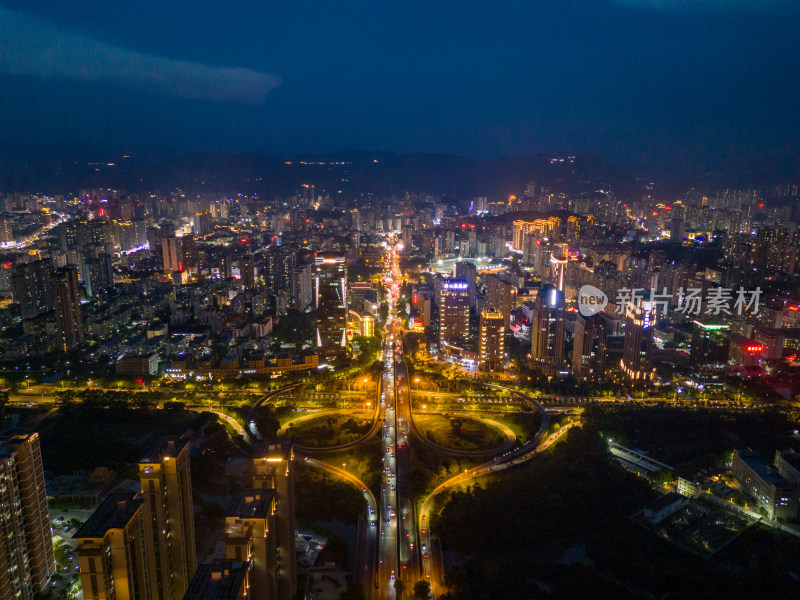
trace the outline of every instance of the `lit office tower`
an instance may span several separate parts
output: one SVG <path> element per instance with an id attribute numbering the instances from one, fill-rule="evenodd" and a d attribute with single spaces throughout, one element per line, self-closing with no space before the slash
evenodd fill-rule
<path id="1" fill-rule="evenodd" d="M 98 507 L 91 516 L 75 533 L 83 591 L 85 600 L 151 600 L 146 569 L 143 506 L 143 499 L 131 491 L 117 491 L 111 493 Z"/>
<path id="2" fill-rule="evenodd" d="M 650 380 L 654 375 L 651 358 L 653 327 L 655 326 L 657 313 L 653 304 L 648 297 L 638 297 L 631 301 L 627 302 L 624 307 L 625 313 L 625 335 L 621 367 L 627 380 L 633 383 Z"/>
<path id="3" fill-rule="evenodd" d="M 551 371 L 560 366 L 564 359 L 564 330 L 565 324 L 564 293 L 551 285 L 545 285 L 540 290 L 534 304 L 531 335 L 532 339 L 531 356 L 533 362 L 547 371 Z"/>
<path id="4" fill-rule="evenodd" d="M 50 260 L 40 260 L 30 263 L 16 265 L 11 281 L 12 294 L 14 302 L 19 304 L 22 319 L 31 318 L 52 309 L 52 295 L 49 281 L 52 265 Z"/>
<path id="5" fill-rule="evenodd" d="M 468 285 L 469 299 L 469 307 L 474 308 L 476 301 L 476 267 L 474 263 L 463 261 L 455 262 L 454 269 L 454 278 L 457 279 L 466 281 Z"/>
<path id="6" fill-rule="evenodd" d="M 59 350 L 64 352 L 75 348 L 83 342 L 83 321 L 81 309 L 78 276 L 78 270 L 74 267 L 64 267 L 54 272 L 50 280 L 54 306 L 55 308 Z"/>
<path id="7" fill-rule="evenodd" d="M 226 513 L 224 537 L 226 560 L 237 562 L 250 561 L 251 568 L 249 585 L 250 589 L 250 600 L 266 600 L 278 597 L 278 563 L 277 550 L 275 489 L 246 489 L 236 494 L 230 504 Z"/>
<path id="8" fill-rule="evenodd" d="M 486 287 L 486 305 L 493 308 L 502 314 L 504 321 L 504 327 L 508 328 L 510 321 L 510 313 L 516 304 L 517 287 L 505 280 L 500 276 L 495 274 L 491 274 L 486 277 L 485 283 Z"/>
<path id="9" fill-rule="evenodd" d="M 275 513 L 274 540 L 277 550 L 276 566 L 277 592 L 270 600 L 293 600 L 296 592 L 295 537 L 294 515 L 295 511 L 293 459 L 293 447 L 291 442 L 263 442 L 257 450 L 253 464 L 253 488 L 257 490 L 275 490 Z"/>
<path id="10" fill-rule="evenodd" d="M 439 342 L 441 347 L 446 343 L 460 343 L 468 337 L 469 333 L 469 286 L 466 281 L 458 279 L 450 279 L 442 282 L 439 316 Z"/>
<path id="11" fill-rule="evenodd" d="M 505 324 L 503 315 L 499 312 L 490 308 L 482 310 L 480 317 L 479 362 L 479 369 L 487 371 L 499 371 L 503 370 Z"/>
<path id="12" fill-rule="evenodd" d="M 342 349 L 346 344 L 347 288 L 347 272 L 344 254 L 331 252 L 317 254 L 315 258 L 316 277 L 317 345 L 325 352 L 337 351 Z"/>
<path id="13" fill-rule="evenodd" d="M 0 440 L 0 521 L 3 533 L 0 537 L 0 598 L 32 600 L 37 593 L 45 588 L 51 575 L 55 572 L 55 564 L 39 438 L 37 433 L 20 435 Z"/>
<path id="14" fill-rule="evenodd" d="M 597 381 L 603 378 L 605 368 L 606 338 L 605 318 L 601 315 L 583 316 L 579 312 L 576 316 L 573 346 L 573 374 L 578 381 Z"/>
<path id="15" fill-rule="evenodd" d="M 190 473 L 188 444 L 181 438 L 162 438 L 139 464 L 139 475 L 144 503 L 143 507 L 146 567 L 150 585 L 150 593 L 153 600 L 181 600 L 196 569 L 191 479 Z"/>

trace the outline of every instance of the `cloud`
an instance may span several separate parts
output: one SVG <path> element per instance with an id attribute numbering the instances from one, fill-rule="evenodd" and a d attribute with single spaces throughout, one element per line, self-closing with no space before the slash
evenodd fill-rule
<path id="1" fill-rule="evenodd" d="M 12 74 L 67 79 L 116 85 L 193 99 L 256 104 L 264 102 L 267 92 L 281 84 L 280 77 L 240 67 L 224 67 L 149 55 L 111 45 L 80 35 L 64 31 L 19 12 L 0 7 L 0 72 Z"/>

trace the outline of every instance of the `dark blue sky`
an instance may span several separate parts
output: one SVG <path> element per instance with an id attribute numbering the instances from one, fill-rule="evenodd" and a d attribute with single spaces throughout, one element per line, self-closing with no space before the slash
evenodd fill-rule
<path id="1" fill-rule="evenodd" d="M 300 2 L 181 0 L 84 0 L 68 3 L 49 0 L 0 0 L 0 142 L 127 145 L 137 147 L 258 151 L 274 155 L 357 149 L 454 153 L 479 158 L 550 151 L 594 152 L 622 165 L 756 157 L 796 151 L 800 132 L 800 3 L 789 0 L 547 0 L 520 2 Z"/>

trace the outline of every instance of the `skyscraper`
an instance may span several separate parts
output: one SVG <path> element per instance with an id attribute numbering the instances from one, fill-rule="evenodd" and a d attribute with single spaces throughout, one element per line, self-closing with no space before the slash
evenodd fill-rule
<path id="1" fill-rule="evenodd" d="M 516 303 L 517 288 L 512 284 L 504 280 L 500 275 L 495 274 L 491 274 L 486 277 L 486 306 L 490 307 L 498 311 L 503 316 L 504 322 L 504 327 L 508 328 L 510 321 L 510 314 Z"/>
<path id="2" fill-rule="evenodd" d="M 294 272 L 295 305 L 298 310 L 305 310 L 313 303 L 314 289 L 314 278 L 312 274 L 313 269 L 311 265 L 305 264 L 297 267 Z"/>
<path id="3" fill-rule="evenodd" d="M 84 263 L 82 275 L 87 296 L 102 299 L 114 290 L 113 270 L 111 256 L 104 252 L 100 252 L 96 258 L 87 258 Z"/>
<path id="4" fill-rule="evenodd" d="M 49 578 L 55 571 L 55 562 L 38 432 L 26 435 L 20 435 L 0 440 L 0 521 L 3 533 L 0 537 L 0 598 L 30 600 L 47 585 Z"/>
<path id="5" fill-rule="evenodd" d="M 139 464 L 139 475 L 144 502 L 143 506 L 146 568 L 148 573 L 152 600 L 181 600 L 196 569 L 192 496 L 188 444 L 182 439 L 169 437 L 161 439 Z"/>
<path id="6" fill-rule="evenodd" d="M 546 371 L 552 371 L 561 366 L 564 359 L 564 329 L 565 323 L 564 300 L 564 293 L 551 285 L 546 285 L 541 288 L 535 301 L 532 323 L 532 344 L 531 353 L 532 361 Z"/>
<path id="7" fill-rule="evenodd" d="M 648 381 L 654 377 L 651 358 L 653 328 L 656 322 L 657 313 L 652 302 L 647 296 L 635 298 L 624 305 L 625 313 L 625 336 L 621 368 L 627 380 L 633 383 Z"/>
<path id="8" fill-rule="evenodd" d="M 78 270 L 74 267 L 64 267 L 54 272 L 50 280 L 55 309 L 58 334 L 58 349 L 64 352 L 74 349 L 83 342 L 83 320 L 80 301 L 80 296 L 78 280 Z"/>
<path id="9" fill-rule="evenodd" d="M 13 299 L 20 307 L 21 317 L 24 319 L 31 318 L 52 309 L 52 293 L 49 283 L 49 279 L 52 268 L 51 260 L 41 260 L 30 263 L 16 265 L 11 281 Z"/>
<path id="10" fill-rule="evenodd" d="M 692 378 L 696 386 L 700 389 L 720 389 L 724 387 L 727 361 L 729 353 L 728 344 L 728 325 L 723 323 L 718 319 L 695 319 L 692 324 L 691 352 L 690 357 Z"/>
<path id="11" fill-rule="evenodd" d="M 346 344 L 347 288 L 347 270 L 344 255 L 332 252 L 326 252 L 315 255 L 316 277 L 317 345 L 324 352 L 333 352 L 340 351 Z"/>
<path id="12" fill-rule="evenodd" d="M 255 289 L 255 268 L 252 254 L 249 248 L 247 248 L 239 259 L 240 280 L 242 287 L 249 289 Z"/>
<path id="13" fill-rule="evenodd" d="M 441 296 L 439 314 L 439 339 L 440 347 L 447 343 L 461 344 L 469 335 L 469 285 L 465 280 L 455 279 L 450 279 L 442 282 Z"/>
<path id="14" fill-rule="evenodd" d="M 457 279 L 466 281 L 468 285 L 469 301 L 469 305 L 470 309 L 475 307 L 476 299 L 476 267 L 474 263 L 466 261 L 460 261 L 455 263 L 454 268 L 454 278 Z"/>
<path id="15" fill-rule="evenodd" d="M 503 370 L 505 326 L 503 315 L 499 312 L 491 308 L 487 308 L 482 311 L 480 317 L 479 362 L 479 369 L 487 371 L 498 371 Z"/>
<path id="16" fill-rule="evenodd" d="M 234 562 L 250 561 L 251 565 L 250 582 L 250 600 L 265 600 L 278 598 L 278 567 L 276 509 L 275 503 L 276 491 L 272 489 L 247 489 L 235 494 L 226 512 L 224 538 L 226 559 Z"/>
<path id="17" fill-rule="evenodd" d="M 85 600 L 151 600 L 151 596 L 145 554 L 143 498 L 131 491 L 116 491 L 109 494 L 74 536 L 78 543 L 77 547 L 83 591 Z"/>
<path id="18" fill-rule="evenodd" d="M 297 250 L 281 246 L 272 246 L 267 253 L 267 280 L 270 294 L 275 295 L 281 291 L 285 291 L 292 296 L 296 294 L 294 274 L 297 263 Z"/>
<path id="19" fill-rule="evenodd" d="M 296 592 L 295 522 L 294 515 L 295 511 L 293 453 L 293 447 L 290 441 L 284 442 L 265 442 L 257 449 L 253 465 L 253 489 L 258 490 L 274 490 L 275 511 L 274 541 L 277 552 L 274 570 L 276 574 L 276 594 L 269 597 L 278 600 L 293 600 Z"/>
<path id="20" fill-rule="evenodd" d="M 583 316 L 579 312 L 576 316 L 574 335 L 572 364 L 574 377 L 579 381 L 596 381 L 602 379 L 605 368 L 606 336 L 605 318 L 601 315 Z"/>

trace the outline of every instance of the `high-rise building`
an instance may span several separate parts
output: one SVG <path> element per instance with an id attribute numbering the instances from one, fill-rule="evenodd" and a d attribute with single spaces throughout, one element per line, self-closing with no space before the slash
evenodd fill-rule
<path id="1" fill-rule="evenodd" d="M 275 489 L 246 489 L 235 495 L 226 512 L 224 537 L 226 560 L 238 562 L 250 561 L 251 570 L 249 583 L 251 600 L 266 600 L 278 597 L 278 564 Z"/>
<path id="2" fill-rule="evenodd" d="M 197 266 L 197 255 L 193 236 L 186 235 L 181 237 L 169 236 L 161 238 L 161 245 L 163 261 L 163 269 L 165 274 L 169 276 L 172 272 L 189 270 Z"/>
<path id="3" fill-rule="evenodd" d="M 690 356 L 692 379 L 697 389 L 720 389 L 724 388 L 729 351 L 727 334 L 729 327 L 718 319 L 695 319 L 692 324 L 692 332 Z"/>
<path id="4" fill-rule="evenodd" d="M 440 347 L 447 343 L 460 344 L 469 336 L 469 285 L 466 281 L 458 279 L 449 279 L 442 282 L 439 312 L 439 339 Z"/>
<path id="5" fill-rule="evenodd" d="M 468 285 L 469 301 L 469 305 L 470 309 L 475 308 L 476 296 L 477 273 L 475 264 L 467 261 L 460 261 L 455 263 L 454 268 L 454 278 L 457 279 L 466 281 Z"/>
<path id="6" fill-rule="evenodd" d="M 510 321 L 510 314 L 516 303 L 517 288 L 511 283 L 503 279 L 501 275 L 491 274 L 486 277 L 486 306 L 490 307 L 500 312 L 504 319 L 504 327 L 508 328 Z"/>
<path id="7" fill-rule="evenodd" d="M 544 274 L 544 268 L 546 264 L 546 248 L 539 237 L 533 233 L 525 233 L 523 237 L 522 245 L 523 257 L 522 261 L 523 265 L 532 267 L 535 275 L 541 278 Z"/>
<path id="8" fill-rule="evenodd" d="M 191 480 L 188 445 L 185 440 L 169 437 L 161 439 L 139 464 L 139 476 L 144 502 L 143 506 L 146 568 L 148 573 L 151 598 L 155 600 L 181 600 L 196 569 L 196 562 Z"/>
<path id="9" fill-rule="evenodd" d="M 318 253 L 315 258 L 316 278 L 317 345 L 324 352 L 333 352 L 340 351 L 346 344 L 347 288 L 347 270 L 344 255 L 333 252 Z"/>
<path id="10" fill-rule="evenodd" d="M 586 316 L 579 313 L 576 316 L 573 344 L 573 374 L 578 381 L 597 381 L 602 379 L 605 371 L 606 341 L 606 334 L 605 317 L 601 314 Z"/>
<path id="11" fill-rule="evenodd" d="M 2 528 L 0 539 L 0 598 L 31 600 L 46 587 L 50 576 L 56 571 L 40 446 L 38 433 L 20 435 L 0 440 L 0 521 Z"/>
<path id="12" fill-rule="evenodd" d="M 148 564 L 145 558 L 145 540 L 142 496 L 130 491 L 116 491 L 109 494 L 76 533 L 77 546 L 84 600 L 148 600 L 152 599 L 147 569 Z"/>
<path id="13" fill-rule="evenodd" d="M 479 359 L 479 369 L 487 371 L 499 371 L 503 369 L 504 355 L 504 348 L 505 326 L 503 315 L 498 311 L 488 308 L 481 311 L 480 320 Z"/>
<path id="14" fill-rule="evenodd" d="M 83 320 L 80 299 L 80 295 L 78 279 L 78 270 L 74 267 L 63 267 L 52 274 L 50 281 L 55 310 L 58 335 L 58 349 L 65 352 L 74 349 L 83 342 Z"/>
<path id="15" fill-rule="evenodd" d="M 653 302 L 649 299 L 649 294 L 644 297 L 637 297 L 630 301 L 624 306 L 625 314 L 624 322 L 625 326 L 625 336 L 621 368 L 627 380 L 632 383 L 642 382 L 650 380 L 655 376 L 651 358 L 653 329 L 656 323 L 657 315 Z"/>
<path id="16" fill-rule="evenodd" d="M 275 490 L 275 524 L 273 530 L 277 553 L 275 562 L 276 584 L 276 594 L 269 597 L 278 600 L 293 600 L 296 592 L 295 522 L 294 474 L 293 459 L 293 447 L 290 441 L 283 442 L 263 442 L 257 450 L 253 463 L 253 488 L 257 490 Z"/>
<path id="17" fill-rule="evenodd" d="M 531 332 L 532 337 L 531 358 L 534 363 L 547 371 L 552 371 L 561 366 L 564 360 L 565 314 L 564 293 L 552 285 L 545 285 L 540 289 L 534 304 Z"/>
<path id="18" fill-rule="evenodd" d="M 162 237 L 161 244 L 163 260 L 163 267 L 164 273 L 168 275 L 175 271 L 179 271 L 183 270 L 182 259 L 181 238 L 175 237 Z"/>
<path id="19" fill-rule="evenodd" d="M 17 265 L 11 279 L 11 284 L 13 299 L 20 307 L 21 316 L 23 319 L 32 318 L 52 309 L 52 293 L 49 283 L 49 278 L 53 268 L 50 260 L 40 260 L 30 263 Z"/>
<path id="20" fill-rule="evenodd" d="M 267 282 L 271 294 L 274 295 L 281 291 L 287 292 L 291 297 L 296 294 L 294 273 L 297 263 L 297 253 L 295 249 L 279 246 L 272 246 L 267 253 Z"/>
<path id="21" fill-rule="evenodd" d="M 312 304 L 314 296 L 314 278 L 312 273 L 313 269 L 311 265 L 305 264 L 297 267 L 294 273 L 295 305 L 297 309 L 302 311 L 307 309 Z"/>
<path id="22" fill-rule="evenodd" d="M 523 237 L 527 234 L 534 234 L 538 240 L 548 237 L 554 230 L 556 222 L 554 219 L 536 219 L 532 221 L 517 220 L 513 222 L 513 232 L 512 245 L 514 250 L 519 251 L 523 250 Z"/>
<path id="23" fill-rule="evenodd" d="M 239 260 L 240 280 L 242 287 L 249 289 L 255 289 L 255 268 L 252 253 L 248 247 L 240 258 Z"/>
<path id="24" fill-rule="evenodd" d="M 87 296 L 94 298 L 103 298 L 114 290 L 114 284 L 112 263 L 111 256 L 103 251 L 95 258 L 89 258 L 85 260 L 82 271 L 83 280 Z"/>

